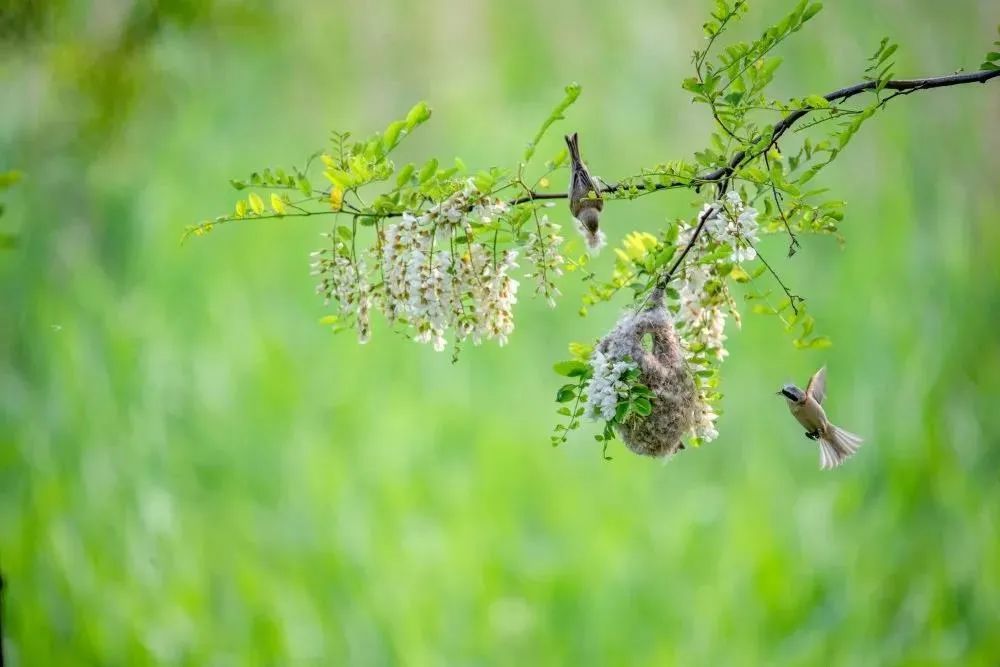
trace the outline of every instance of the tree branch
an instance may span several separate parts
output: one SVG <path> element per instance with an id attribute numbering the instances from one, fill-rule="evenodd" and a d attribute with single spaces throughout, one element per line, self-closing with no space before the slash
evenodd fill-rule
<path id="1" fill-rule="evenodd" d="M 699 217 L 697 225 L 690 239 L 667 273 L 662 276 L 657 282 L 656 286 L 662 288 L 670 282 L 695 243 L 700 235 L 708 219 L 719 212 L 719 205 L 711 205 L 706 208 Z"/>
<path id="2" fill-rule="evenodd" d="M 731 174 L 742 165 L 765 153 L 798 121 L 816 108 L 811 107 L 796 110 L 783 117 L 774 127 L 767 145 L 758 152 L 749 155 L 746 150 L 737 152 L 726 166 L 685 182 L 677 181 L 648 188 L 643 184 L 636 184 L 637 189 L 654 191 L 687 187 L 698 187 L 707 183 L 718 183 L 724 190 Z M 896 96 L 928 89 L 975 83 L 984 83 L 1000 75 L 1000 70 L 984 70 L 973 72 L 918 79 L 892 80 L 883 83 L 882 89 L 898 91 L 881 102 L 882 106 Z M 662 289 L 674 278 L 683 261 L 697 241 L 707 220 L 713 211 L 709 209 L 702 214 L 692 236 L 670 269 L 657 280 L 655 286 Z M 878 88 L 880 82 L 872 80 L 839 89 L 823 96 L 829 103 L 837 100 L 842 102 L 861 93 Z M 530 193 L 526 196 L 508 202 L 511 206 L 537 199 L 562 199 L 567 197 L 567 193 Z M 602 187 L 602 193 L 617 191 L 617 186 Z M 795 297 L 782 282 L 782 287 L 794 303 Z"/>
<path id="3" fill-rule="evenodd" d="M 1000 70 L 984 70 L 974 72 L 916 79 L 884 81 L 883 89 L 914 92 L 921 90 L 959 85 L 970 83 L 983 83 L 1000 75 Z M 797 109 L 783 118 L 773 128 L 771 138 L 767 146 L 756 154 L 749 156 L 743 150 L 734 155 L 729 164 L 705 176 L 705 180 L 722 180 L 742 164 L 770 149 L 787 130 L 803 117 L 816 109 L 812 108 Z M 861 93 L 878 88 L 880 82 L 872 80 L 839 89 L 822 96 L 829 102 L 838 101 L 842 102 Z"/>
<path id="4" fill-rule="evenodd" d="M 821 108 L 805 108 L 796 110 L 783 117 L 773 128 L 770 141 L 761 151 L 750 155 L 745 151 L 740 151 L 735 154 L 727 165 L 693 179 L 656 185 L 649 189 L 644 183 L 634 186 L 639 190 L 650 190 L 655 191 L 688 187 L 699 187 L 705 184 L 722 181 L 742 165 L 770 149 L 795 123 L 808 114 Z M 916 79 L 892 80 L 885 82 L 882 88 L 899 92 L 884 100 L 883 104 L 900 94 L 907 94 L 918 91 L 974 83 L 983 83 L 1000 76 L 1000 70 L 982 70 L 973 72 Z M 880 82 L 872 80 L 859 83 L 836 90 L 823 96 L 828 102 L 843 101 L 857 95 L 877 88 Z M 508 203 L 514 205 L 525 203 L 533 199 L 565 199 L 568 193 L 532 193 L 532 197 L 521 197 Z M 602 189 L 602 194 L 615 192 L 619 185 L 609 185 Z"/>
<path id="5" fill-rule="evenodd" d="M 684 188 L 698 189 L 706 184 L 718 184 L 722 192 L 726 189 L 731 176 L 738 168 L 765 153 L 797 122 L 806 115 L 821 108 L 810 107 L 795 110 L 782 118 L 772 129 L 770 140 L 761 150 L 751 154 L 744 150 L 735 153 L 729 163 L 710 172 L 694 177 L 675 176 L 679 180 L 648 186 L 644 182 L 632 185 L 638 191 L 648 192 Z M 972 72 L 917 79 L 893 80 L 882 82 L 881 89 L 897 91 L 880 102 L 882 107 L 893 98 L 922 90 L 974 83 L 983 83 L 1000 76 L 1000 70 L 983 70 Z M 354 216 L 355 220 L 364 214 L 346 204 L 339 210 L 307 211 L 295 206 L 301 212 L 253 216 L 254 219 L 307 217 L 343 213 Z M 861 93 L 879 88 L 880 81 L 870 80 L 836 90 L 823 96 L 829 102 L 846 100 Z M 506 201 L 510 207 L 538 201 L 567 199 L 568 192 L 545 193 L 525 188 L 525 194 Z M 182 238 L 182 243 L 187 237 L 232 220 L 227 219 L 206 222 L 189 228 Z M 599 194 L 616 193 L 623 185 L 619 184 L 603 184 Z M 393 218 L 403 216 L 402 210 L 380 214 L 381 218 Z M 700 225 L 690 244 L 696 242 L 700 232 Z M 676 267 L 665 276 L 668 282 L 673 276 Z M 687 255 L 687 247 L 680 257 Z M 759 138 L 752 142 L 759 143 Z"/>

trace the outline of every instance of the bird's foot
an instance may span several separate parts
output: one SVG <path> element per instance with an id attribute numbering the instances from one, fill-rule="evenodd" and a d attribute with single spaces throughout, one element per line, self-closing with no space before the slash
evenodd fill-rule
<path id="1" fill-rule="evenodd" d="M 819 430 L 815 430 L 817 431 L 805 432 L 806 437 L 812 440 L 816 440 L 820 438 L 820 434 Z"/>

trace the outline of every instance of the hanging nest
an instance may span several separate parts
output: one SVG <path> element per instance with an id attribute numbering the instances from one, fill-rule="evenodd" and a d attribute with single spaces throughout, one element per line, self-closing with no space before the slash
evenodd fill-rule
<path id="1" fill-rule="evenodd" d="M 698 409 L 698 393 L 682 353 L 676 332 L 669 314 L 664 307 L 662 290 L 656 289 L 651 296 L 649 307 L 637 313 L 625 317 L 598 344 L 598 349 L 611 359 L 620 360 L 629 357 L 636 363 L 640 372 L 640 381 L 656 395 L 651 400 L 652 411 L 648 416 L 632 415 L 625 423 L 616 425 L 619 436 L 630 450 L 637 454 L 658 457 L 671 455 L 683 448 L 682 439 L 694 425 Z M 647 350 L 643 340 L 647 333 L 651 339 L 651 350 Z"/>

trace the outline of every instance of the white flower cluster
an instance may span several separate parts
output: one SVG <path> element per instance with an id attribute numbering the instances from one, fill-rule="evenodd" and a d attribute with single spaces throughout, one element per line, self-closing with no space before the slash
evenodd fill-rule
<path id="1" fill-rule="evenodd" d="M 475 240 L 473 224 L 490 224 L 508 211 L 506 203 L 479 194 L 470 181 L 462 190 L 418 215 L 407 212 L 397 221 L 378 230 L 377 244 L 365 254 L 374 262 L 369 263 L 338 237 L 330 248 L 313 253 L 313 273 L 321 278 L 316 290 L 329 301 L 337 301 L 342 319 L 355 319 L 361 341 L 366 342 L 370 335 L 370 311 L 377 306 L 390 322 L 399 322 L 412 328 L 414 341 L 431 344 L 438 352 L 447 346 L 446 332 L 451 328 L 456 341 L 471 339 L 476 345 L 487 339 L 497 339 L 502 346 L 514 328 L 512 308 L 516 301 L 518 282 L 509 274 L 516 266 L 517 252 L 513 250 L 498 250 Z M 556 258 L 545 256 L 546 261 L 554 262 Z"/>
<path id="2" fill-rule="evenodd" d="M 708 214 L 704 227 L 704 232 L 680 278 L 678 289 L 680 306 L 678 327 L 681 333 L 682 345 L 689 361 L 698 356 L 710 355 L 721 361 L 727 357 L 725 327 L 732 304 L 717 267 L 722 264 L 739 263 L 757 258 L 754 246 L 758 240 L 758 211 L 746 205 L 737 191 L 730 191 L 721 200 L 706 205 L 698 219 Z M 719 435 L 715 425 L 718 416 L 710 403 L 702 395 L 694 429 L 695 435 L 705 442 L 713 440 Z M 707 264 L 702 257 L 718 248 L 720 244 L 731 247 L 730 256 Z M 686 225 L 679 236 L 681 244 L 689 242 L 696 228 L 697 223 Z"/>
<path id="3" fill-rule="evenodd" d="M 529 239 L 526 251 L 526 258 L 534 268 L 532 273 L 526 274 L 525 278 L 534 278 L 536 282 L 535 293 L 543 296 L 550 307 L 556 307 L 555 298 L 562 295 L 553 280 L 563 274 L 564 259 L 559 250 L 564 238 L 558 234 L 561 226 L 550 221 L 547 215 L 542 215 L 537 221 L 537 228 L 529 233 Z"/>
<path id="4" fill-rule="evenodd" d="M 728 261 L 736 264 L 757 258 L 753 245 L 758 241 L 757 210 L 745 205 L 737 191 L 729 191 L 721 201 L 706 204 L 698 219 L 707 214 L 703 234 L 680 280 L 679 292 L 685 347 L 692 356 L 703 350 L 721 360 L 729 355 L 724 345 L 727 314 L 731 309 L 727 294 L 721 289 L 706 289 L 710 282 L 718 284 L 715 266 L 703 262 L 700 256 L 707 250 L 716 248 L 720 243 L 731 247 L 732 251 Z M 688 243 L 696 228 L 697 224 L 688 224 L 680 232 L 681 243 Z M 726 263 L 723 258 L 714 264 Z"/>
<path id="5" fill-rule="evenodd" d="M 422 224 L 429 224 L 437 228 L 440 233 L 445 235 L 452 231 L 462 231 L 470 222 L 488 223 L 498 220 L 509 208 L 504 201 L 481 194 L 477 189 L 472 179 L 468 179 L 462 190 L 457 191 L 447 199 L 430 207 L 416 219 Z"/>
<path id="6" fill-rule="evenodd" d="M 496 338 L 502 346 L 513 329 L 512 307 L 516 300 L 518 282 L 509 276 L 509 271 L 516 266 L 517 251 L 506 250 L 496 257 L 480 243 L 470 240 L 471 228 L 465 226 L 466 242 L 452 249 L 454 242 L 450 230 L 443 233 L 438 226 L 428 227 L 425 220 L 406 213 L 400 221 L 385 228 L 382 249 L 382 262 L 385 301 L 383 309 L 389 321 L 403 320 L 415 330 L 414 341 L 432 344 L 435 350 L 442 351 L 446 347 L 445 331 L 454 328 L 457 341 L 471 338 L 476 345 L 484 339 Z"/>
<path id="7" fill-rule="evenodd" d="M 693 265 L 685 269 L 681 277 L 678 291 L 680 296 L 680 307 L 679 318 L 682 324 L 682 344 L 689 358 L 704 351 L 721 360 L 729 355 L 724 345 L 726 339 L 725 328 L 728 310 L 727 304 L 715 294 L 707 294 L 705 287 L 712 276 L 710 267 L 703 265 Z"/>
<path id="8" fill-rule="evenodd" d="M 734 249 L 730 260 L 737 263 L 755 259 L 756 253 L 754 246 L 759 240 L 758 234 L 759 226 L 757 221 L 758 211 L 745 205 L 738 192 L 730 190 L 721 201 L 705 205 L 715 209 L 715 213 L 711 215 L 706 222 L 705 228 L 715 240 L 728 244 Z"/>
<path id="9" fill-rule="evenodd" d="M 629 389 L 628 385 L 622 378 L 629 371 L 638 367 L 634 362 L 623 360 L 614 360 L 599 350 L 595 349 L 590 360 L 592 375 L 587 385 L 586 414 L 593 419 L 601 419 L 608 421 L 614 418 L 619 400 L 628 396 Z"/>
<path id="10" fill-rule="evenodd" d="M 373 301 L 371 287 L 367 277 L 367 267 L 363 258 L 352 260 L 350 249 L 338 238 L 331 247 L 311 253 L 311 274 L 321 278 L 315 290 L 324 297 L 324 303 L 328 305 L 332 299 L 338 302 L 342 316 L 355 316 L 360 343 L 366 343 L 371 338 L 370 313 Z"/>
<path id="11" fill-rule="evenodd" d="M 471 339 L 475 345 L 492 338 L 504 345 L 514 327 L 513 312 L 519 283 L 510 274 L 517 266 L 518 251 L 497 249 L 495 232 L 501 231 L 498 223 L 510 212 L 506 202 L 480 193 L 470 178 L 461 190 L 423 211 L 407 212 L 390 224 L 376 228 L 377 243 L 365 252 L 355 252 L 350 239 L 325 234 L 334 240 L 332 247 L 312 253 L 312 274 L 321 277 L 316 289 L 329 301 L 337 301 L 343 321 L 355 320 L 362 343 L 370 337 L 370 312 L 374 306 L 381 310 L 389 321 L 402 323 L 412 329 L 414 341 L 431 344 L 438 352 L 447 346 L 446 332 L 451 328 L 456 342 Z M 553 280 L 562 274 L 564 259 L 558 250 L 563 239 L 558 233 L 559 227 L 542 214 L 527 237 L 526 256 L 532 272 L 526 275 L 538 281 L 536 290 L 552 305 L 560 293 Z"/>
<path id="12" fill-rule="evenodd" d="M 715 424 L 718 417 L 711 403 L 707 402 L 703 397 L 698 402 L 698 409 L 692 431 L 694 435 L 704 443 L 714 441 L 718 436 L 718 431 Z"/>

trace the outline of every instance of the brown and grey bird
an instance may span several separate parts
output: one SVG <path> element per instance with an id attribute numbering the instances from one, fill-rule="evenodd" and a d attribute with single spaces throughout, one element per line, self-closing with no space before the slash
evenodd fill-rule
<path id="1" fill-rule="evenodd" d="M 830 469 L 838 466 L 845 460 L 854 454 L 863 441 L 859 436 L 844 430 L 830 423 L 821 404 L 826 395 L 826 370 L 825 365 L 812 376 L 805 391 L 792 384 L 787 384 L 777 393 L 785 397 L 791 413 L 806 430 L 806 437 L 820 442 L 820 469 Z"/>
<path id="2" fill-rule="evenodd" d="M 565 137 L 571 160 L 571 175 L 569 187 L 569 204 L 572 215 L 579 223 L 579 230 L 584 237 L 591 251 L 596 252 L 605 244 L 605 237 L 599 228 L 599 219 L 604 203 L 602 198 L 600 185 L 590 173 L 580 157 L 577 132 Z"/>

